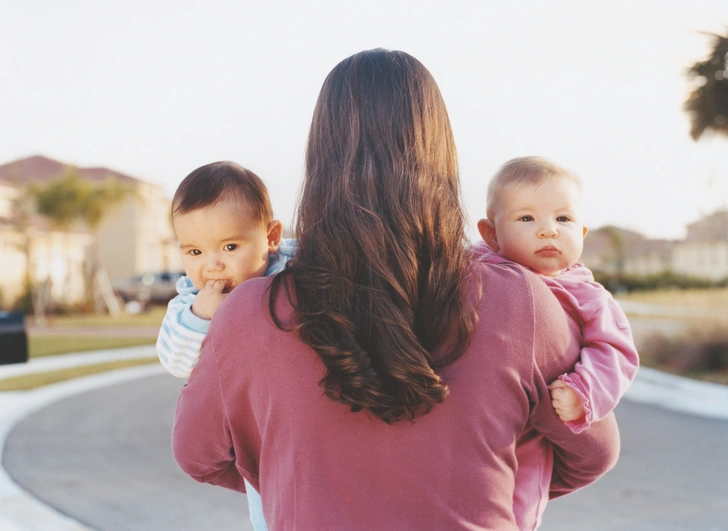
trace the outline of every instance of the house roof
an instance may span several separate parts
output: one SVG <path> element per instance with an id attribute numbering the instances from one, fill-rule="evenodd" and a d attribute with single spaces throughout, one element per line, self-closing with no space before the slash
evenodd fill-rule
<path id="1" fill-rule="evenodd" d="M 102 181 L 109 178 L 115 178 L 130 184 L 135 184 L 143 181 L 131 176 L 104 167 L 81 168 L 39 155 L 36 155 L 0 165 L 0 183 L 18 185 L 23 185 L 35 182 L 43 183 L 63 176 L 69 168 L 75 168 L 81 178 L 93 181 Z"/>
<path id="2" fill-rule="evenodd" d="M 39 155 L 36 155 L 0 165 L 0 185 L 5 185 L 13 187 L 23 187 L 32 183 L 45 183 L 63 176 L 69 168 L 74 168 L 82 179 L 99 182 L 103 181 L 109 178 L 116 178 L 123 182 L 131 184 L 141 183 L 142 181 L 128 175 L 102 167 L 90 168 L 81 168 Z M 45 232 L 54 230 L 52 223 L 46 217 L 33 213 L 27 221 L 28 226 L 36 230 Z M 76 222 L 71 227 L 65 228 L 62 232 L 81 233 L 86 233 L 90 231 L 82 223 Z M 0 225 L 12 225 L 12 220 L 0 218 Z"/>
<path id="3" fill-rule="evenodd" d="M 687 225 L 687 241 L 723 241 L 728 240 L 728 209 L 721 209 L 699 220 Z"/>
<path id="4" fill-rule="evenodd" d="M 642 241 L 646 238 L 641 234 L 635 231 L 618 227 L 611 225 L 607 225 L 589 232 L 589 237 L 601 237 L 608 238 L 616 236 L 625 241 Z"/>

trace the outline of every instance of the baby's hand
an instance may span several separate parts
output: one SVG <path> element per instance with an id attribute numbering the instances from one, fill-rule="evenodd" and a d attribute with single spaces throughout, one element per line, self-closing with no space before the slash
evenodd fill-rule
<path id="1" fill-rule="evenodd" d="M 203 288 L 198 293 L 191 309 L 192 313 L 202 319 L 211 320 L 216 310 L 228 295 L 223 292 L 227 285 L 227 281 L 217 280 L 209 280 Z"/>
<path id="2" fill-rule="evenodd" d="M 565 422 L 579 420 L 585 414 L 582 400 L 575 391 L 561 380 L 556 380 L 548 386 L 552 400 L 552 405 L 561 420 Z"/>

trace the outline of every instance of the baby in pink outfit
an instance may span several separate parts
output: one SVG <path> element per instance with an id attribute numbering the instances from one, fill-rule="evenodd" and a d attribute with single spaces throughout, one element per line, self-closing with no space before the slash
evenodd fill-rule
<path id="1" fill-rule="evenodd" d="M 536 157 L 524 157 L 511 160 L 501 167 L 489 184 L 486 212 L 488 218 L 478 221 L 478 229 L 484 241 L 475 245 L 474 249 L 481 260 L 492 263 L 514 262 L 539 274 L 555 295 L 566 312 L 580 325 L 582 333 L 582 347 L 579 361 L 571 373 L 564 374 L 549 386 L 554 410 L 574 433 L 579 433 L 601 419 L 614 409 L 635 376 L 639 363 L 630 328 L 625 314 L 604 287 L 594 281 L 592 273 L 577 261 L 583 251 L 583 240 L 589 230 L 583 225 L 579 212 L 580 183 L 575 176 L 547 159 Z M 536 529 L 540 524 L 548 497 L 554 455 L 547 442 L 527 430 L 517 446 L 518 467 L 514 497 L 514 509 L 520 531 Z"/>

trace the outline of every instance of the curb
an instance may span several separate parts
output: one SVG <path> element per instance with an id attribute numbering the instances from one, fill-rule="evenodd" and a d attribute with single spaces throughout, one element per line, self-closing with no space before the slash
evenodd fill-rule
<path id="1" fill-rule="evenodd" d="M 107 350 L 91 351 L 80 353 L 32 358 L 24 364 L 6 365 L 0 366 L 0 379 L 37 373 L 64 369 L 87 365 L 92 365 L 112 361 L 135 359 L 157 358 L 156 350 L 154 344 L 141 346 Z"/>
<path id="2" fill-rule="evenodd" d="M 654 406 L 673 411 L 703 417 L 722 420 L 728 420 L 728 386 L 695 380 L 665 373 L 646 367 L 642 367 L 638 370 L 636 378 L 623 398 L 631 401 Z"/>

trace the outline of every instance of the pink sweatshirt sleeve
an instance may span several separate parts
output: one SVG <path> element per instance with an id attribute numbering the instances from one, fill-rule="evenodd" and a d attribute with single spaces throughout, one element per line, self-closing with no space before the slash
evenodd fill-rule
<path id="1" fill-rule="evenodd" d="M 534 332 L 533 407 L 530 418 L 530 425 L 550 443 L 553 449 L 554 462 L 549 497 L 554 498 L 567 494 L 594 482 L 616 464 L 620 449 L 619 433 L 614 415 L 610 413 L 579 435 L 574 434 L 558 417 L 552 407 L 548 384 L 575 364 L 578 354 L 578 331 L 574 323 L 574 344 L 567 345 L 560 343 L 554 331 L 562 330 L 567 317 L 541 280 L 534 275 L 532 282 L 534 298 Z"/>
<path id="2" fill-rule="evenodd" d="M 237 467 L 231 431 L 221 387 L 213 338 L 215 326 L 202 345 L 202 353 L 198 364 L 185 385 L 181 389 L 176 408 L 172 437 L 172 448 L 175 459 L 182 470 L 196 481 L 220 486 L 240 492 L 245 493 L 244 479 Z"/>
<path id="3" fill-rule="evenodd" d="M 582 325 L 582 337 L 583 345 L 580 355 L 580 360 L 576 365 L 573 372 L 561 375 L 559 379 L 567 384 L 579 395 L 583 402 L 585 414 L 581 420 L 565 422 L 574 433 L 580 433 L 593 423 L 602 419 L 613 410 L 635 377 L 639 364 L 639 358 L 633 340 L 627 317 L 614 299 L 607 292 L 603 303 Z"/>

